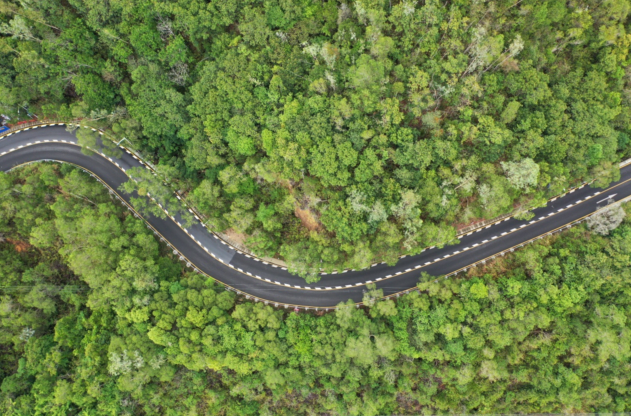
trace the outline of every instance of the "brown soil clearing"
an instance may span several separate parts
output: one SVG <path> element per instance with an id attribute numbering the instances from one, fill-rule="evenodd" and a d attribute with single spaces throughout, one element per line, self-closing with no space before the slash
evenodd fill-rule
<path id="1" fill-rule="evenodd" d="M 308 208 L 302 209 L 296 206 L 295 211 L 296 217 L 300 219 L 303 225 L 304 226 L 311 231 L 318 230 L 322 227 L 320 224 L 315 213 Z"/>

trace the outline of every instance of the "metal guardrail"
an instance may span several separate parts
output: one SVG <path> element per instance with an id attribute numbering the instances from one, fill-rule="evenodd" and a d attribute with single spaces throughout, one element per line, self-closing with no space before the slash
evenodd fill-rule
<path id="1" fill-rule="evenodd" d="M 51 123 L 57 123 L 62 121 L 58 121 L 48 120 L 46 122 L 38 120 L 34 120 L 36 121 L 31 121 L 21 124 L 15 124 L 10 127 L 9 130 L 2 132 L 3 133 L 9 133 L 26 128 L 37 125 Z"/>
<path id="2" fill-rule="evenodd" d="M 460 236 L 469 232 L 476 229 L 487 226 L 487 225 L 496 223 L 513 216 L 524 210 L 522 209 L 518 210 L 515 210 L 509 213 L 501 215 L 492 219 L 479 221 L 465 227 L 457 229 L 457 235 Z"/>

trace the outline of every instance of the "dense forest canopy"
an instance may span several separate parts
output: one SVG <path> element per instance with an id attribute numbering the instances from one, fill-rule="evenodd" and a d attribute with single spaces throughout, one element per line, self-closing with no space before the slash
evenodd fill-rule
<path id="1" fill-rule="evenodd" d="M 169 169 L 215 230 L 230 232 L 258 254 L 285 258 L 293 271 L 313 280 L 318 268 L 362 268 L 376 261 L 395 262 L 400 254 L 414 254 L 428 246 L 447 243 L 455 238 L 457 225 L 502 214 L 522 205 L 534 206 L 582 179 L 597 177 L 602 186 L 617 177 L 616 161 L 629 154 L 631 129 L 628 0 L 558 0 L 436 1 L 358 0 L 353 2 L 298 0 L 241 1 L 77 0 L 0 0 L 0 110 L 13 118 L 19 110 L 67 119 L 81 116 L 108 127 Z"/>
<path id="2" fill-rule="evenodd" d="M 50 415 L 360 415 L 466 413 L 561 413 L 630 412 L 631 397 L 631 217 L 624 214 L 614 222 L 624 222 L 611 232 L 593 224 L 596 234 L 581 225 L 452 279 L 419 283 L 419 290 L 395 300 L 380 300 L 380 290 L 367 289 L 363 301 L 370 309 L 345 303 L 331 313 L 294 313 L 238 298 L 208 277 L 188 272 L 167 247 L 159 244 L 149 230 L 89 175 L 67 165 L 37 164 L 0 176 L 0 411 L 8 416 L 43 414 Z"/>
<path id="3" fill-rule="evenodd" d="M 79 119 L 125 138 L 157 164 L 161 179 L 171 179 L 208 219 L 214 230 L 229 232 L 259 254 L 284 258 L 292 270 L 311 280 L 319 268 L 362 267 L 453 240 L 460 225 L 506 213 L 520 206 L 535 206 L 581 180 L 595 178 L 600 186 L 618 178 L 617 161 L 631 155 L 631 80 L 628 0 L 571 1 L 551 0 L 446 1 L 180 0 L 0 0 L 0 112 L 15 121 L 36 115 L 64 120 Z M 631 219 L 620 206 L 582 225 L 438 284 L 421 275 L 417 291 L 395 300 L 382 300 L 380 291 L 367 286 L 361 309 L 349 302 L 331 313 L 295 313 L 245 301 L 206 276 L 190 273 L 150 231 L 86 174 L 71 166 L 43 163 L 0 174 L 0 413 L 8 415 L 285 415 L 308 414 L 352 415 L 464 413 L 628 412 L 631 395 Z M 156 195 L 162 192 L 147 174 L 145 185 Z"/>

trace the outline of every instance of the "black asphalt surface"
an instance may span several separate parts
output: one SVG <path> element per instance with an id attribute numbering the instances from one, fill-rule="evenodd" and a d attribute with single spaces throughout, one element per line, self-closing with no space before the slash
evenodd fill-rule
<path id="1" fill-rule="evenodd" d="M 145 218 L 149 225 L 179 253 L 187 263 L 238 291 L 264 301 L 281 304 L 310 307 L 329 308 L 349 299 L 360 303 L 367 284 L 373 282 L 388 296 L 413 288 L 418 282 L 421 271 L 434 276 L 447 275 L 552 231 L 585 216 L 606 205 L 602 200 L 615 193 L 614 201 L 631 195 L 631 165 L 621 169 L 621 179 L 605 190 L 585 186 L 548 203 L 546 207 L 535 210 L 535 217 L 529 221 L 510 219 L 482 229 L 460 238 L 460 243 L 439 249 L 433 247 L 416 256 L 403 257 L 395 266 L 379 264 L 365 270 L 323 275 L 318 283 L 307 285 L 303 279 L 284 270 L 238 252 L 223 243 L 198 222 L 185 231 L 178 223 L 179 215 L 164 219 L 149 217 Z M 50 126 L 16 132 L 9 136 L 0 136 L 0 170 L 7 171 L 23 164 L 36 161 L 51 160 L 75 164 L 89 171 L 128 203 L 128 196 L 117 190 L 128 178 L 123 170 L 143 165 L 127 152 L 111 160 L 97 153 L 91 156 L 84 155 L 76 144 L 76 137 L 62 126 Z"/>

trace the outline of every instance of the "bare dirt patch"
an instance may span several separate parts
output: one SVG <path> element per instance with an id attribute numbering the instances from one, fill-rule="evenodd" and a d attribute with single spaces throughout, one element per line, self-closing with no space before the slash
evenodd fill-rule
<path id="1" fill-rule="evenodd" d="M 226 230 L 225 229 L 224 233 L 231 241 L 232 242 L 243 245 L 248 236 L 244 233 L 240 233 L 231 228 Z"/>
<path id="2" fill-rule="evenodd" d="M 317 230 L 321 230 L 321 225 L 318 219 L 316 214 L 308 208 L 303 209 L 299 207 L 295 207 L 295 214 L 298 219 L 299 218 L 304 227 L 305 227 L 311 231 Z"/>
<path id="3" fill-rule="evenodd" d="M 17 252 L 25 252 L 29 250 L 31 246 L 31 245 L 23 241 L 15 240 L 8 238 L 7 237 L 6 241 L 14 246 Z"/>

